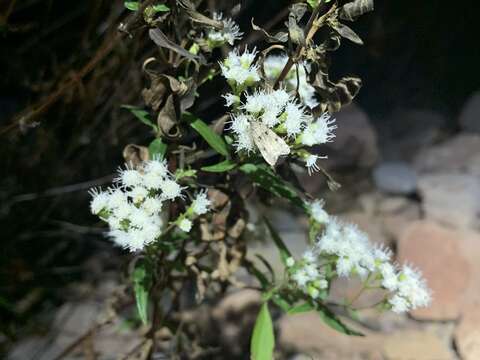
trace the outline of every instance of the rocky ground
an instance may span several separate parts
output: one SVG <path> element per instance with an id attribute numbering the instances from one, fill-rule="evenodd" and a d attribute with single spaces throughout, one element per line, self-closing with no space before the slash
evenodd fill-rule
<path id="1" fill-rule="evenodd" d="M 362 325 L 355 325 L 368 336 L 363 338 L 343 336 L 326 327 L 315 313 L 279 317 L 277 323 L 279 349 L 290 359 L 380 359 L 407 360 L 480 359 L 480 92 L 468 99 L 456 122 L 459 131 L 447 131 L 447 120 L 440 114 L 425 110 L 398 110 L 384 121 L 374 122 L 355 104 L 338 114 L 338 139 L 326 151 L 329 155 L 328 167 L 345 186 L 336 193 L 325 193 L 325 185 L 320 176 L 303 178 L 304 185 L 312 194 L 324 197 L 330 210 L 338 216 L 356 223 L 371 236 L 372 241 L 392 247 L 399 262 L 407 260 L 422 270 L 433 292 L 434 300 L 431 307 L 403 316 L 388 313 L 379 314 L 370 310 L 359 313 Z M 56 310 L 52 327 L 41 336 L 24 339 L 13 348 L 8 357 L 12 360 L 53 359 L 73 343 L 77 346 L 66 358 L 108 359 L 133 358 L 149 348 L 149 343 L 142 340 L 142 329 L 136 330 L 125 321 L 116 320 L 105 326 L 99 326 L 94 333 L 88 333 L 94 324 L 105 319 L 105 302 L 118 287 L 116 280 L 104 280 Z M 222 330 L 215 334 L 235 354 L 240 355 L 249 339 L 242 332 L 251 325 L 255 314 L 250 310 L 259 304 L 258 294 L 248 289 L 230 294 L 215 308 L 201 307 L 189 315 L 205 323 L 205 335 L 215 326 Z M 268 215 L 294 253 L 301 253 L 305 247 L 306 220 L 286 210 L 269 211 Z M 251 252 L 252 259 L 257 251 L 279 268 L 277 252 L 270 244 L 258 244 Z M 356 284 L 338 284 L 337 296 L 349 293 Z M 232 313 L 246 314 L 232 322 Z"/>

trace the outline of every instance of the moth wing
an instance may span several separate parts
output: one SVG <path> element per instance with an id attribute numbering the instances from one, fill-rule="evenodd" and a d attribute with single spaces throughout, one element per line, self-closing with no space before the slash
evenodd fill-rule
<path id="1" fill-rule="evenodd" d="M 259 150 L 262 156 L 269 165 L 273 167 L 277 162 L 279 157 L 287 155 L 290 153 L 290 148 L 286 142 L 279 136 L 264 124 L 260 121 L 256 121 L 251 123 L 251 133 L 253 140 L 255 144 Z"/>

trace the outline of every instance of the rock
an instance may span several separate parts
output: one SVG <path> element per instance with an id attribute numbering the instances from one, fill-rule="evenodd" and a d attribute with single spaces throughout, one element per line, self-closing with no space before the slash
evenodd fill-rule
<path id="1" fill-rule="evenodd" d="M 441 133 L 448 120 L 441 114 L 427 109 L 411 109 L 405 110 L 403 109 L 394 111 L 389 117 L 383 119 L 379 126 L 379 132 L 383 135 L 379 138 L 380 146 L 384 158 L 390 160 L 398 160 L 409 161 L 422 149 L 428 147 L 432 144 L 440 137 Z"/>
<path id="2" fill-rule="evenodd" d="M 381 164 L 374 169 L 373 173 L 373 177 L 375 184 L 379 190 L 388 193 L 394 194 L 407 195 L 415 192 L 417 185 L 417 177 L 414 169 L 409 164 L 402 162 L 387 162 Z"/>
<path id="3" fill-rule="evenodd" d="M 418 153 L 414 160 L 414 166 L 419 174 L 432 173 L 456 173 L 469 174 L 480 177 L 480 135 L 474 134 L 459 134 L 453 138 L 440 144 L 428 148 Z"/>
<path id="4" fill-rule="evenodd" d="M 480 304 L 477 304 L 477 306 L 466 309 L 459 324 L 454 333 L 454 338 L 456 346 L 463 360 L 476 360 L 480 359 Z"/>
<path id="5" fill-rule="evenodd" d="M 367 114 L 359 107 L 355 104 L 350 104 L 335 115 L 337 127 L 336 137 L 332 143 L 328 143 L 325 153 L 329 158 L 325 161 L 327 168 L 340 168 L 351 167 L 370 168 L 376 163 L 379 153 L 377 143 L 377 134 L 369 119 Z"/>
<path id="6" fill-rule="evenodd" d="M 406 330 L 404 331 L 398 332 L 387 338 L 383 347 L 385 358 L 389 360 L 451 360 L 456 358 L 453 353 L 435 334 L 422 330 Z"/>
<path id="7" fill-rule="evenodd" d="M 480 133 L 480 91 L 477 91 L 468 98 L 461 111 L 458 121 L 461 127 L 466 131 Z"/>
<path id="8" fill-rule="evenodd" d="M 300 314 L 283 316 L 278 322 L 279 336 L 278 341 L 281 347 L 289 349 L 294 349 L 303 353 L 310 354 L 313 359 L 381 359 L 381 355 L 380 350 L 382 342 L 382 336 L 372 332 L 364 337 L 358 337 L 348 336 L 337 332 L 324 324 L 320 317 L 314 312 Z"/>
<path id="9" fill-rule="evenodd" d="M 421 176 L 419 180 L 419 192 L 422 199 L 422 205 L 426 218 L 435 220 L 444 224 L 460 228 L 477 228 L 480 224 L 480 178 L 471 175 L 461 174 L 433 174 Z"/>
<path id="10" fill-rule="evenodd" d="M 466 259 L 462 252 L 461 240 L 457 232 L 446 229 L 430 221 L 419 221 L 411 224 L 405 231 L 398 242 L 398 257 L 400 262 L 408 262 L 419 268 L 422 272 L 433 292 L 433 302 L 429 307 L 418 309 L 411 313 L 414 318 L 424 320 L 455 320 L 461 315 L 462 301 L 471 279 L 470 268 Z"/>

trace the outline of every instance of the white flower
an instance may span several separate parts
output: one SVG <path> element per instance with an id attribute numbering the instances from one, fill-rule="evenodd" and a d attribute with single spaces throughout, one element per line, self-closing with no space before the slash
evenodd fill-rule
<path id="1" fill-rule="evenodd" d="M 137 186 L 133 188 L 132 189 L 128 194 L 132 199 L 134 203 L 138 203 L 144 200 L 148 195 L 148 190 L 145 188 L 141 186 Z"/>
<path id="2" fill-rule="evenodd" d="M 383 287 L 390 291 L 393 291 L 397 289 L 398 285 L 398 277 L 396 273 L 395 267 L 391 264 L 387 262 L 382 264 L 381 264 L 379 268 L 382 279 L 381 283 Z"/>
<path id="3" fill-rule="evenodd" d="M 294 136 L 300 133 L 307 119 L 306 115 L 305 115 L 303 110 L 300 106 L 293 102 L 288 102 L 285 108 L 286 117 L 285 124 L 288 136 Z"/>
<path id="4" fill-rule="evenodd" d="M 223 22 L 223 29 L 219 30 L 213 29 L 208 32 L 207 37 L 212 48 L 220 46 L 226 43 L 233 45 L 235 41 L 241 39 L 243 34 L 240 30 L 239 26 L 230 18 L 223 18 L 223 13 L 213 13 L 213 19 L 219 21 Z"/>
<path id="5" fill-rule="evenodd" d="M 233 115 L 231 117 L 230 130 L 237 135 L 236 140 L 234 144 L 237 151 L 243 150 L 248 152 L 253 150 L 255 148 L 254 145 L 253 140 L 250 134 L 250 118 L 243 114 L 237 116 Z"/>
<path id="6" fill-rule="evenodd" d="M 181 187 L 178 183 L 173 180 L 169 179 L 167 179 L 161 183 L 162 197 L 164 199 L 173 199 L 181 196 L 181 192 L 182 188 Z"/>
<path id="7" fill-rule="evenodd" d="M 389 301 L 389 303 L 392 307 L 392 311 L 396 313 L 403 313 L 409 310 L 409 305 L 406 299 L 400 296 L 396 295 L 394 295 Z"/>
<path id="8" fill-rule="evenodd" d="M 309 277 L 305 270 L 301 269 L 297 271 L 292 275 L 293 280 L 297 283 L 298 286 L 303 287 L 306 285 L 309 280 Z"/>
<path id="9" fill-rule="evenodd" d="M 424 307 L 429 305 L 431 301 L 431 295 L 430 291 L 427 287 L 425 281 L 422 277 L 420 272 L 414 269 L 407 265 L 404 265 L 401 272 L 399 276 L 399 281 L 398 286 L 397 295 L 404 297 L 409 303 L 412 309 L 415 309 L 419 307 Z"/>
<path id="10" fill-rule="evenodd" d="M 146 161 L 143 166 L 145 173 L 148 174 L 150 173 L 163 178 L 169 176 L 169 174 L 167 164 L 165 160 L 155 159 L 147 161 Z"/>
<path id="11" fill-rule="evenodd" d="M 326 224 L 329 220 L 329 216 L 327 212 L 323 209 L 324 204 L 323 200 L 315 200 L 309 204 L 310 212 L 311 215 L 313 219 L 317 222 L 321 224 Z"/>
<path id="12" fill-rule="evenodd" d="M 307 169 L 308 174 L 310 175 L 314 172 L 316 172 L 320 171 L 320 167 L 317 164 L 317 160 L 320 159 L 326 159 L 329 157 L 325 156 L 320 156 L 312 154 L 308 154 L 303 160 L 305 161 L 305 165 Z"/>
<path id="13" fill-rule="evenodd" d="M 108 236 L 118 245 L 123 248 L 127 248 L 128 247 L 129 239 L 129 234 L 125 231 L 115 229 L 108 232 L 107 235 Z"/>
<path id="14" fill-rule="evenodd" d="M 144 211 L 150 215 L 157 214 L 161 211 L 162 207 L 162 201 L 160 197 L 156 196 L 157 197 L 149 197 L 145 199 L 141 206 Z"/>
<path id="15" fill-rule="evenodd" d="M 206 191 L 202 192 L 199 192 L 196 197 L 191 206 L 194 213 L 198 215 L 202 215 L 208 212 L 211 202 L 207 197 L 207 195 Z"/>
<path id="16" fill-rule="evenodd" d="M 109 191 L 109 195 L 108 200 L 109 198 L 108 205 L 109 209 L 111 210 L 124 206 L 124 204 L 128 202 L 128 198 L 126 194 L 121 190 L 117 188 L 110 188 Z"/>
<path id="17" fill-rule="evenodd" d="M 147 189 L 151 189 L 156 190 L 160 189 L 164 181 L 164 177 L 160 173 L 151 171 L 152 172 L 146 172 L 143 177 L 143 184 Z"/>
<path id="18" fill-rule="evenodd" d="M 300 139 L 302 144 L 309 146 L 326 143 L 331 141 L 335 136 L 333 130 L 338 127 L 334 124 L 335 120 L 330 118 L 330 116 L 328 113 L 324 113 L 317 119 L 309 123 L 301 135 Z"/>
<path id="19" fill-rule="evenodd" d="M 291 267 L 295 264 L 295 260 L 291 257 L 290 257 L 286 259 L 286 265 L 287 267 Z"/>
<path id="20" fill-rule="evenodd" d="M 234 104 L 239 104 L 240 102 L 240 97 L 236 95 L 229 93 L 221 96 L 225 99 L 226 105 L 228 107 L 232 106 Z"/>
<path id="21" fill-rule="evenodd" d="M 190 231 L 192 227 L 192 223 L 189 219 L 185 218 L 179 222 L 178 226 L 181 230 L 185 232 L 189 232 Z"/>
<path id="22" fill-rule="evenodd" d="M 89 192 L 92 197 L 92 199 L 90 203 L 90 207 L 92 214 L 96 215 L 98 214 L 103 210 L 108 208 L 110 200 L 110 194 L 107 192 L 105 192 L 100 189 L 92 188 Z"/>
<path id="23" fill-rule="evenodd" d="M 303 256 L 303 260 L 307 262 L 308 263 L 314 263 L 316 261 L 316 257 L 315 253 L 311 250 L 308 250 L 304 252 Z"/>
<path id="24" fill-rule="evenodd" d="M 114 217 L 118 218 L 120 221 L 126 219 L 128 219 L 132 213 L 136 208 L 130 203 L 126 201 L 127 202 L 122 203 L 122 205 L 115 208 L 114 208 L 112 213 Z"/>
<path id="25" fill-rule="evenodd" d="M 230 82 L 237 84 L 250 86 L 259 81 L 260 77 L 258 73 L 258 65 L 253 65 L 253 61 L 257 53 L 255 49 L 250 52 L 246 49 L 241 55 L 236 51 L 231 51 L 228 55 L 224 62 L 220 64 L 222 75 Z"/>
<path id="26" fill-rule="evenodd" d="M 121 183 L 124 187 L 133 187 L 141 184 L 142 182 L 142 176 L 138 171 L 128 167 L 128 165 L 127 164 L 126 169 L 121 169 L 123 168 L 118 169 L 118 174 L 114 181 L 115 182 Z"/>

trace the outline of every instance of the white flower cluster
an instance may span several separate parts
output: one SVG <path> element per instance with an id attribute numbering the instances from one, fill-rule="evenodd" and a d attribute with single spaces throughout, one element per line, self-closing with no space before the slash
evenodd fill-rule
<path id="1" fill-rule="evenodd" d="M 192 203 L 184 214 L 180 215 L 175 222 L 180 229 L 185 232 L 189 232 L 193 226 L 193 222 L 192 222 L 195 218 L 208 212 L 211 204 L 211 202 L 207 197 L 207 193 L 204 191 L 198 193 Z"/>
<path id="2" fill-rule="evenodd" d="M 328 282 L 325 277 L 325 273 L 322 272 L 319 264 L 317 255 L 313 251 L 309 250 L 303 254 L 302 259 L 296 262 L 293 258 L 287 259 L 287 264 L 292 279 L 295 283 L 297 287 L 314 300 L 320 296 L 322 290 L 326 290 L 328 287 Z"/>
<path id="3" fill-rule="evenodd" d="M 357 275 L 371 287 L 378 287 L 387 291 L 386 304 L 395 312 L 400 313 L 427 306 L 431 301 L 431 294 L 420 272 L 408 265 L 398 266 L 391 262 L 391 251 L 371 244 L 366 234 L 358 229 L 355 225 L 345 223 L 328 215 L 323 208 L 323 201 L 316 201 L 308 204 L 309 214 L 315 222 L 324 226 L 313 247 L 303 255 L 302 260 L 296 262 L 292 258 L 287 261 L 291 278 L 297 286 L 314 299 L 322 289 L 326 289 L 333 276 L 329 277 L 317 270 L 323 268 L 328 264 L 333 264 L 334 274 L 344 278 Z"/>
<path id="4" fill-rule="evenodd" d="M 232 51 L 221 65 L 222 73 L 227 80 L 234 93 L 224 95 L 226 106 L 232 106 L 231 123 L 230 129 L 235 136 L 234 146 L 238 152 L 244 151 L 248 153 L 257 151 L 259 141 L 267 147 L 276 141 L 283 154 L 291 153 L 304 161 L 309 172 L 318 171 L 317 160 L 324 157 L 312 154 L 302 148 L 327 143 L 333 140 L 336 127 L 335 122 L 327 112 L 318 117 L 314 117 L 305 105 L 298 102 L 288 88 L 273 90 L 262 89 L 259 85 L 252 91 L 246 91 L 260 81 L 258 65 L 254 63 L 257 53 L 254 48 L 251 52 L 247 49 L 241 54 L 237 51 Z M 255 135 L 251 128 L 254 122 L 260 123 L 274 132 L 265 135 L 255 141 Z M 306 83 L 306 76 L 303 72 L 305 81 L 304 94 L 308 93 L 306 85 L 310 86 L 309 91 L 313 91 L 312 87 Z M 284 62 L 279 58 L 273 58 L 269 64 Z"/>
<path id="5" fill-rule="evenodd" d="M 300 98 L 305 105 L 311 108 L 315 107 L 319 104 L 315 97 L 315 90 L 313 86 L 308 83 L 306 68 L 308 70 L 308 64 L 303 63 L 298 65 L 298 67 L 294 66 L 292 67 L 284 79 L 283 84 L 286 88 L 287 91 L 292 92 L 296 91 L 297 87 Z M 267 79 L 271 81 L 276 81 L 288 60 L 288 55 L 273 55 L 266 58 L 264 62 L 264 69 Z"/>
<path id="6" fill-rule="evenodd" d="M 90 191 L 92 198 L 90 206 L 91 212 L 107 222 L 110 228 L 108 234 L 116 244 L 133 252 L 141 250 L 147 245 L 155 241 L 162 234 L 163 221 L 161 217 L 162 206 L 164 202 L 180 197 L 182 189 L 180 185 L 174 181 L 167 168 L 166 162 L 159 160 L 150 160 L 143 163 L 137 170 L 127 166 L 124 170 L 119 168 L 118 175 L 114 180 L 117 185 L 104 191 L 95 188 Z"/>
<path id="7" fill-rule="evenodd" d="M 212 29 L 207 32 L 207 42 L 210 49 L 216 48 L 228 43 L 229 45 L 233 45 L 235 41 L 241 39 L 243 32 L 241 32 L 238 24 L 230 18 L 223 18 L 223 13 L 213 13 L 213 19 L 217 21 L 221 21 L 223 25 L 223 29 L 220 30 Z"/>
<path id="8" fill-rule="evenodd" d="M 237 50 L 229 52 L 228 56 L 220 65 L 222 74 L 227 80 L 230 85 L 238 92 L 242 92 L 246 87 L 251 86 L 260 80 L 257 64 L 253 64 L 257 53 L 254 48 L 251 52 L 246 49 L 241 55 Z"/>

